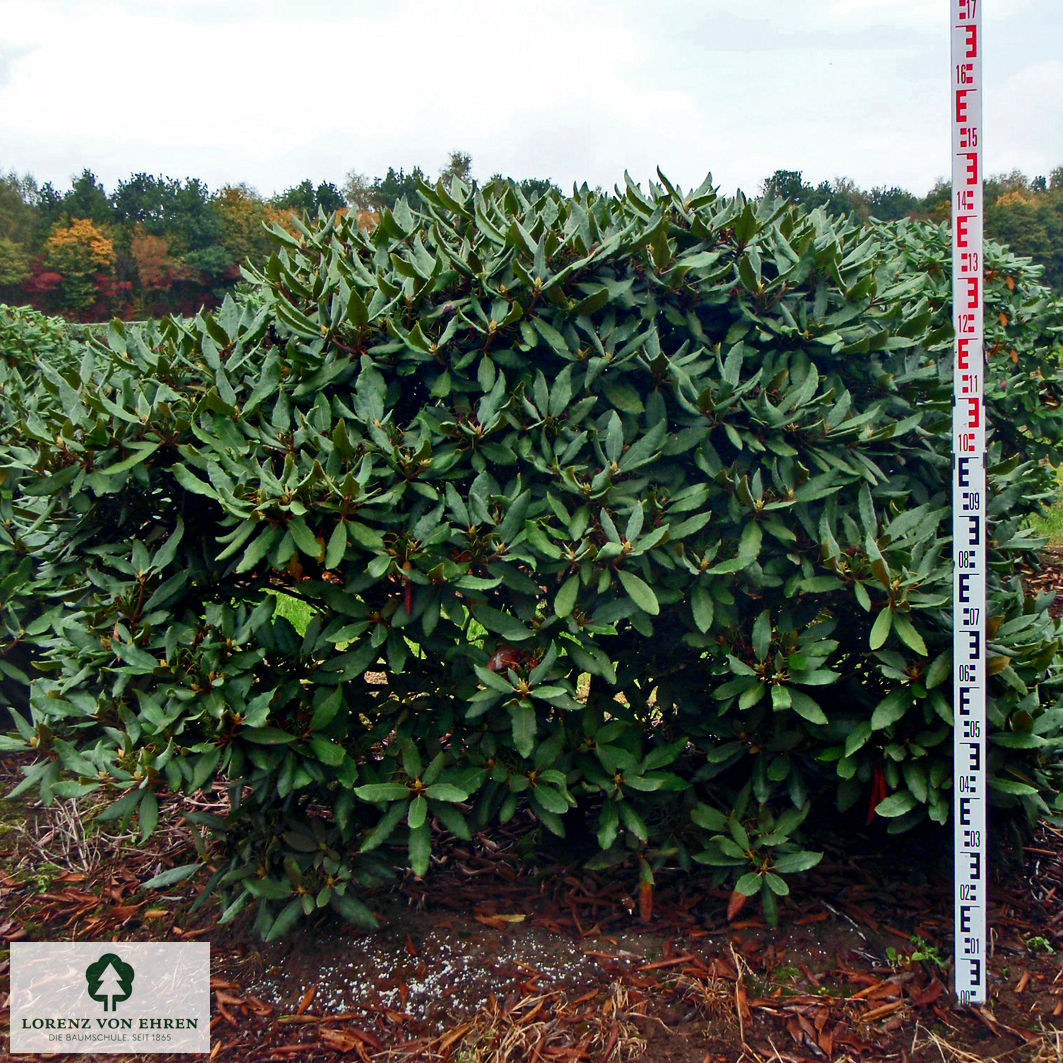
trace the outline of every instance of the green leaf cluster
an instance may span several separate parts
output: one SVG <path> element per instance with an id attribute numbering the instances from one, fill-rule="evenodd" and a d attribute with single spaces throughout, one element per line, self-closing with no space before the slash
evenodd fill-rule
<path id="1" fill-rule="evenodd" d="M 402 201 L 370 231 L 337 217 L 288 234 L 246 293 L 213 313 L 136 330 L 116 323 L 105 338 L 3 363 L 0 553 L 5 644 L 33 647 L 9 746 L 42 753 L 24 780 L 49 800 L 107 785 L 117 797 L 110 813 L 154 829 L 160 792 L 230 786 L 231 814 L 201 824 L 226 843 L 210 885 L 224 894 L 227 919 L 252 905 L 260 931 L 274 938 L 319 909 L 369 924 L 364 896 L 397 866 L 428 873 L 434 829 L 459 835 L 529 814 L 547 835 L 585 835 L 592 867 L 629 867 L 647 889 L 661 868 L 696 864 L 774 910 L 787 880 L 819 859 L 799 838 L 809 823 L 861 827 L 881 778 L 889 795 L 873 810 L 892 832 L 948 819 L 951 803 L 950 341 L 945 230 L 903 222 L 863 229 L 819 211 L 671 186 L 527 197 L 512 184 L 474 192 L 458 181 L 420 186 L 420 205 Z M 1020 583 L 1038 548 L 1026 522 L 1054 492 L 1048 457 L 1061 442 L 1060 310 L 1025 263 L 989 244 L 990 354 L 990 776 L 1000 805 L 1036 817 L 1059 799 L 1059 626 Z M 1028 373 L 1014 382 L 1014 362 L 992 345 L 1012 343 Z"/>

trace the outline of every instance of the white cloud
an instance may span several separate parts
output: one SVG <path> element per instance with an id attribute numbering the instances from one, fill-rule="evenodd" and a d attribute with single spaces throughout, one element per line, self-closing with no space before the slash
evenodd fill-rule
<path id="1" fill-rule="evenodd" d="M 0 163 L 62 184 L 87 165 L 110 187 L 136 170 L 204 178 L 212 187 L 243 180 L 268 193 L 306 178 L 341 181 L 348 169 L 379 175 L 390 165 L 438 171 L 453 148 L 471 151 L 477 176 L 500 172 L 613 185 L 626 170 L 647 178 L 657 165 L 683 185 L 698 184 L 708 169 L 725 189 L 753 190 L 777 168 L 800 169 L 813 181 L 846 175 L 863 184 L 902 184 L 919 193 L 948 170 L 948 33 L 941 0 L 829 0 L 821 6 L 789 0 L 747 0 L 738 13 L 732 0 L 627 0 L 543 1 L 533 6 L 458 0 L 445 5 L 414 0 L 303 0 L 296 6 L 281 0 L 78 0 L 0 0 Z M 1042 159 L 1058 151 L 1060 87 L 1051 41 L 1058 40 L 1060 13 L 1019 0 L 993 0 L 987 51 L 987 151 L 1009 160 Z"/>
<path id="2" fill-rule="evenodd" d="M 303 148 L 331 144 L 349 167 L 377 171 L 386 164 L 440 166 L 448 149 L 473 143 L 482 146 L 521 130 L 580 113 L 604 122 L 625 120 L 614 104 L 623 85 L 613 72 L 639 66 L 640 44 L 633 33 L 571 16 L 560 3 L 540 4 L 536 11 L 468 2 L 439 7 L 398 6 L 375 20 L 353 16 L 339 20 L 263 17 L 233 27 L 203 26 L 159 8 L 87 10 L 80 6 L 8 4 L 6 32 L 38 45 L 12 67 L 0 118 L 0 139 L 38 149 L 47 143 L 76 141 L 102 171 L 103 154 L 175 159 L 215 152 L 222 170 L 248 163 L 260 171 L 277 161 L 279 185 L 305 174 L 308 163 L 295 162 Z M 566 22 L 563 32 L 545 31 Z"/>
<path id="3" fill-rule="evenodd" d="M 988 82 L 984 121 L 984 146 L 986 169 L 991 173 L 1020 169 L 1029 176 L 1044 175 L 1054 168 L 1063 165 L 1063 62 L 1055 59 L 1033 62 L 1020 68 L 996 90 Z"/>
<path id="4" fill-rule="evenodd" d="M 948 13 L 939 0 L 890 0 L 889 4 L 881 0 L 834 0 L 827 10 L 828 18 L 851 26 L 862 25 L 866 26 L 887 24 L 892 27 L 902 26 L 919 29 L 932 29 L 947 24 Z"/>

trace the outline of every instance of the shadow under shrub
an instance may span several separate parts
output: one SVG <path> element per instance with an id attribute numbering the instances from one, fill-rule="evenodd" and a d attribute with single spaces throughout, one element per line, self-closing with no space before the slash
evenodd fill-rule
<path id="1" fill-rule="evenodd" d="M 281 247 L 247 293 L 194 320 L 133 331 L 116 322 L 106 340 L 56 358 L 21 351 L 1 393 L 4 527 L 0 547 L 7 641 L 31 642 L 39 658 L 13 747 L 40 753 L 24 782 L 48 799 L 115 787 L 111 817 L 137 816 L 145 837 L 158 821 L 157 792 L 230 784 L 231 815 L 203 820 L 226 844 L 214 878 L 230 918 L 251 903 L 261 932 L 275 937 L 321 907 L 371 924 L 362 894 L 392 873 L 399 842 L 414 873 L 428 872 L 433 828 L 460 835 L 528 809 L 555 836 L 576 824 L 594 839 L 593 867 L 621 865 L 639 878 L 644 913 L 661 866 L 692 867 L 761 900 L 770 919 L 792 876 L 820 859 L 800 844 L 802 822 L 886 820 L 893 832 L 948 819 L 951 805 L 950 341 L 947 231 L 910 222 L 865 227 L 784 204 L 717 197 L 709 182 L 688 194 L 667 184 L 606 197 L 584 190 L 527 201 L 513 186 L 424 188 L 419 209 L 402 203 L 369 233 L 343 219 L 277 238 Z M 1033 820 L 1059 801 L 1059 627 L 1020 584 L 1039 547 L 1026 522 L 1055 491 L 1049 458 L 1060 441 L 1059 308 L 1027 262 L 989 244 L 987 390 L 990 396 L 990 776 L 997 807 Z M 305 632 L 276 610 L 279 592 L 303 602 Z M 163 873 L 160 884 L 194 873 L 192 865 Z M 27 601 L 49 603 L 29 627 Z"/>

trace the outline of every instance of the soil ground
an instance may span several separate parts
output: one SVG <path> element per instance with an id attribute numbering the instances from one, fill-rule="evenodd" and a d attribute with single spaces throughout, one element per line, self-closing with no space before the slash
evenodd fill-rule
<path id="1" fill-rule="evenodd" d="M 727 893 L 704 888 L 687 876 L 659 884 L 651 917 L 643 922 L 624 881 L 524 858 L 518 827 L 465 844 L 443 843 L 424 882 L 411 878 L 372 898 L 382 929 L 369 934 L 326 920 L 278 944 L 262 944 L 241 923 L 221 928 L 209 906 L 191 914 L 194 885 L 147 892 L 139 885 L 163 868 L 188 861 L 191 842 L 175 801 L 168 830 L 143 848 L 134 838 L 93 833 L 70 807 L 7 801 L 0 810 L 0 932 L 6 940 L 210 940 L 213 978 L 212 1061 L 452 1060 L 456 1063 L 538 1060 L 698 1063 L 750 1061 L 1063 1061 L 1063 831 L 1044 824 L 1033 839 L 996 861 L 991 896 L 990 1005 L 957 1009 L 950 997 L 951 880 L 948 853 L 912 852 L 912 842 L 868 835 L 860 851 L 830 845 L 823 865 L 803 876 L 777 927 L 767 927 L 752 906 L 727 922 Z M 6 991 L 7 960 L 0 960 L 0 996 Z"/>
<path id="2" fill-rule="evenodd" d="M 989 1005 L 956 1007 L 950 992 L 952 917 L 951 854 L 941 850 L 941 835 L 896 839 L 870 831 L 856 843 L 817 839 L 827 855 L 783 901 L 779 926 L 767 927 L 753 903 L 727 919 L 728 894 L 699 885 L 696 874 L 659 881 L 651 913 L 640 913 L 625 879 L 526 854 L 519 823 L 468 842 L 441 842 L 425 881 L 409 877 L 370 898 L 382 928 L 369 934 L 326 919 L 278 944 L 262 944 L 243 922 L 220 927 L 210 903 L 193 912 L 195 881 L 153 892 L 140 885 L 160 871 L 192 859 L 191 829 L 181 817 L 188 805 L 172 798 L 148 847 L 129 836 L 104 835 L 88 822 L 85 806 L 67 802 L 44 809 L 29 796 L 0 802 L 0 938 L 12 940 L 210 940 L 212 970 L 212 1062 L 242 1063 L 271 1061 L 477 1063 L 585 1060 L 594 1063 L 832 1063 L 892 1061 L 899 1063 L 1063 1063 L 1063 828 L 1041 823 L 1034 836 L 1001 849 L 993 863 L 989 918 Z M 6 1057 L 8 954 L 0 951 L 0 1058 L 91 1059 L 104 1056 Z M 6 793 L 19 776 L 19 758 L 0 761 L 0 792 Z M 1038 583 L 1058 586 L 1063 569 L 1057 557 Z M 208 1057 L 124 1056 L 158 1063 Z"/>

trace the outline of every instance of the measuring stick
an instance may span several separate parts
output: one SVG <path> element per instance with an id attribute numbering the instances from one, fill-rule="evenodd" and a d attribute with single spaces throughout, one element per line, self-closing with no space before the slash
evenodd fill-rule
<path id="1" fill-rule="evenodd" d="M 985 611 L 986 607 L 986 500 L 982 233 L 983 225 L 982 147 L 981 4 L 978 0 L 948 0 L 951 12 L 952 120 L 952 243 L 954 347 L 953 461 L 954 685 L 955 992 L 961 1005 L 986 1002 L 986 908 L 987 904 Z"/>

